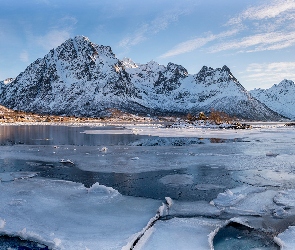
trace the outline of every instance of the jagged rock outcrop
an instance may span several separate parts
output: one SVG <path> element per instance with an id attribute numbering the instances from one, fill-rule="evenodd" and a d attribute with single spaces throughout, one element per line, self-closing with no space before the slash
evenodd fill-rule
<path id="1" fill-rule="evenodd" d="M 0 103 L 7 107 L 17 110 L 51 114 L 83 116 L 102 116 L 110 107 L 133 113 L 159 115 L 197 113 L 201 111 L 208 113 L 213 108 L 244 119 L 261 120 L 278 120 L 282 117 L 271 110 L 251 96 L 236 79 L 227 66 L 215 69 L 204 66 L 197 75 L 190 75 L 183 66 L 172 63 L 164 66 L 152 61 L 146 64 L 137 64 L 126 58 L 122 60 L 117 59 L 110 47 L 94 44 L 87 37 L 78 36 L 73 39 L 69 39 L 55 49 L 51 50 L 44 58 L 38 59 L 29 66 L 9 84 L 0 84 Z"/>
<path id="2" fill-rule="evenodd" d="M 251 95 L 253 96 L 261 102 L 263 103 L 273 110 L 293 120 L 295 120 L 295 85 L 293 81 L 285 79 L 278 84 L 274 84 L 271 88 L 267 89 L 255 89 L 250 91 Z"/>

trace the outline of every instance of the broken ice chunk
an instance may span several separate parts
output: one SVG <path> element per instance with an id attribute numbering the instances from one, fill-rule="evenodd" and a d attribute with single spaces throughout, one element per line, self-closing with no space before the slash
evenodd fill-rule
<path id="1" fill-rule="evenodd" d="M 275 240 L 281 247 L 281 249 L 288 250 L 294 250 L 295 242 L 295 226 L 290 226 L 288 229 L 278 235 L 275 239 Z"/>
<path id="2" fill-rule="evenodd" d="M 294 208 L 295 206 L 295 191 L 294 189 L 290 189 L 288 190 L 281 191 L 276 195 L 274 196 L 273 200 L 277 205 L 281 205 L 286 207 L 284 208 Z"/>

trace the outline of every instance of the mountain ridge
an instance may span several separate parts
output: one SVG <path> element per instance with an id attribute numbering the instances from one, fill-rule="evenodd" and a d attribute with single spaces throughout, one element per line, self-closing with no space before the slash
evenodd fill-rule
<path id="1" fill-rule="evenodd" d="M 55 49 L 50 50 L 48 54 L 32 63 L 9 84 L 0 84 L 0 104 L 12 109 L 39 113 L 96 117 L 106 115 L 108 109 L 113 108 L 132 113 L 159 115 L 182 114 L 204 112 L 209 113 L 211 109 L 219 110 L 242 119 L 259 120 L 279 120 L 283 117 L 252 97 L 234 76 L 226 65 L 215 69 L 205 66 L 195 75 L 191 75 L 183 66 L 173 63 L 169 63 L 165 66 L 153 61 L 143 64 L 137 64 L 127 58 L 119 60 L 112 51 L 111 47 L 94 44 L 87 38 L 83 36 L 77 36 L 66 41 Z"/>
<path id="2" fill-rule="evenodd" d="M 265 89 L 258 88 L 250 91 L 250 94 L 273 110 L 281 114 L 286 117 L 291 118 L 289 119 L 295 120 L 295 102 L 294 98 L 295 94 L 295 85 L 293 81 L 291 80 L 284 79 L 278 84 L 274 84 L 271 88 Z"/>

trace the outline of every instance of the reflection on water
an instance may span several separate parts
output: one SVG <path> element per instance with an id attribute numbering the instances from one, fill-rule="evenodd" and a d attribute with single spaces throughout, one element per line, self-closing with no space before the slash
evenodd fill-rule
<path id="1" fill-rule="evenodd" d="M 2 159 L 0 162 L 0 172 L 31 171 L 40 173 L 37 175 L 42 177 L 66 180 L 83 183 L 87 188 L 97 182 L 103 185 L 109 186 L 114 188 L 124 195 L 137 196 L 158 199 L 164 199 L 167 195 L 173 199 L 184 200 L 204 200 L 209 201 L 215 198 L 218 193 L 222 192 L 227 188 L 231 188 L 236 186 L 236 182 L 232 180 L 228 171 L 223 167 L 219 166 L 215 168 L 192 163 L 184 164 L 182 168 L 175 170 L 163 170 L 129 174 L 127 173 L 107 173 L 87 171 L 82 170 L 73 165 L 68 165 L 56 162 L 28 162 L 24 160 L 10 159 Z M 87 127 L 56 126 L 46 125 L 23 125 L 21 126 L 0 126 L 0 145 L 7 145 L 21 144 L 28 145 L 59 145 L 92 146 L 127 145 L 138 140 L 145 140 L 153 137 L 145 135 L 137 135 L 130 133 L 116 133 L 120 130 L 125 129 L 109 126 L 93 128 Z M 122 159 L 117 155 L 113 154 L 109 160 L 109 164 L 121 164 Z M 154 159 L 150 157 L 156 156 L 152 153 L 149 157 L 149 162 L 159 161 L 158 157 Z M 211 142 L 216 143 L 227 141 L 213 138 Z M 169 164 L 169 159 L 163 158 L 160 162 Z M 190 181 L 180 182 L 184 178 Z M 175 178 L 175 175 L 180 176 L 180 178 Z M 177 180 L 178 183 L 173 183 L 173 181 Z M 167 180 L 164 183 L 160 180 Z M 98 166 L 102 163 L 98 161 Z M 127 164 L 124 160 L 123 164 Z M 111 134 L 113 130 L 115 133 Z"/>
<path id="2" fill-rule="evenodd" d="M 132 134 L 109 134 L 111 129 L 121 129 L 123 128 L 107 127 L 102 127 L 94 128 L 97 130 L 106 131 L 106 133 L 92 134 L 82 133 L 86 130 L 91 128 L 88 127 L 79 127 L 61 126 L 39 125 L 22 125 L 20 126 L 0 126 L 0 145 L 12 145 L 16 144 L 35 145 L 76 145 L 78 146 L 83 145 L 87 146 L 110 145 L 125 145 L 129 143 L 133 142 L 142 138 L 146 138 L 148 136 L 144 136 Z M 94 130 L 92 127 L 91 129 L 92 131 Z"/>
<path id="3" fill-rule="evenodd" d="M 22 171 L 29 172 L 38 172 L 39 177 L 49 178 L 72 181 L 82 183 L 87 187 L 89 187 L 97 182 L 103 185 L 112 187 L 124 195 L 157 199 L 163 200 L 168 196 L 173 199 L 189 201 L 194 201 L 203 200 L 210 201 L 216 197 L 218 193 L 222 192 L 227 188 L 235 187 L 237 183 L 232 180 L 228 171 L 224 168 L 212 168 L 205 166 L 197 166 L 187 169 L 153 171 L 137 173 L 117 173 L 113 172 L 109 173 L 86 171 L 82 170 L 71 164 L 64 164 L 56 162 L 52 163 L 37 161 L 30 161 L 11 159 L 0 160 L 0 168 L 2 173 Z M 171 183 L 162 183 L 161 178 L 170 177 L 174 175 L 187 175 L 192 176 L 192 182 L 187 184 L 179 183 L 175 185 L 171 185 Z M 214 184 L 214 188 L 200 188 L 199 185 L 212 187 Z"/>

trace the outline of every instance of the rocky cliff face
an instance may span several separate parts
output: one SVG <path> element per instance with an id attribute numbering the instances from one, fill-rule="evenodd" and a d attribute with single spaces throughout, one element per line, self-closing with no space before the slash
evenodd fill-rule
<path id="1" fill-rule="evenodd" d="M 130 59 L 124 58 L 122 61 L 116 58 L 110 47 L 93 44 L 87 37 L 78 36 L 68 40 L 55 49 L 51 50 L 44 58 L 38 59 L 29 66 L 9 84 L 0 83 L 0 103 L 12 109 L 42 113 L 65 115 L 88 116 L 102 116 L 110 107 L 133 113 L 162 115 L 196 113 L 201 111 L 208 112 L 213 108 L 241 118 L 257 120 L 277 120 L 282 117 L 271 110 L 251 96 L 236 79 L 227 66 L 215 69 L 204 66 L 197 75 L 190 75 L 185 68 L 180 65 L 169 63 L 166 67 L 153 61 L 146 64 L 136 64 Z"/>
<path id="2" fill-rule="evenodd" d="M 291 119 L 295 120 L 295 85 L 293 81 L 285 79 L 278 84 L 273 85 L 271 88 L 267 89 L 255 89 L 251 91 L 250 92 L 252 96 L 253 96 L 261 102 L 263 103 L 273 110 Z"/>

